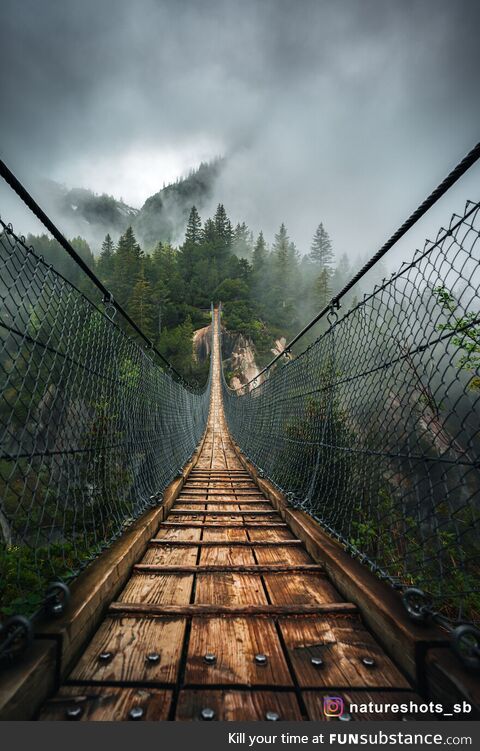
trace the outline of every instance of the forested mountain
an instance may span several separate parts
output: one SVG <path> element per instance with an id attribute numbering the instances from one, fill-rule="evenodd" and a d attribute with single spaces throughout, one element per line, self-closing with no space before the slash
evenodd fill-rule
<path id="1" fill-rule="evenodd" d="M 343 256 L 335 266 L 333 249 L 326 228 L 320 223 L 313 236 L 310 253 L 300 256 L 283 222 L 269 245 L 261 231 L 256 238 L 245 223 L 232 224 L 223 205 L 219 204 L 214 215 L 202 222 L 196 206 L 191 207 L 184 231 L 184 241 L 179 247 L 159 239 L 151 250 L 143 249 L 132 226 L 128 226 L 115 243 L 107 232 L 99 255 L 94 257 L 87 242 L 80 237 L 71 240 L 74 247 L 96 272 L 115 298 L 180 371 L 191 377 L 203 378 L 206 364 L 197 362 L 192 355 L 193 332 L 209 323 L 209 303 L 222 301 L 225 312 L 224 322 L 230 332 L 244 335 L 255 349 L 257 362 L 260 366 L 270 360 L 276 339 L 289 338 L 330 299 L 331 295 L 343 285 L 350 273 L 348 259 Z M 44 235 L 39 237 L 28 236 L 27 242 L 88 295 L 93 292 L 83 274 L 54 241 Z"/>
<path id="2" fill-rule="evenodd" d="M 139 240 L 145 248 L 152 249 L 158 241 L 171 242 L 182 236 L 192 204 L 201 211 L 212 196 L 215 180 L 224 162 L 221 158 L 208 163 L 204 163 L 184 177 L 166 186 L 148 198 L 140 209 L 134 208 L 108 194 L 97 194 L 90 190 L 76 188 L 72 189 L 50 180 L 41 182 L 38 188 L 47 212 L 60 219 L 62 225 L 70 235 L 82 235 L 91 245 L 93 250 L 97 250 L 107 232 L 116 240 L 129 226 L 133 228 Z"/>
<path id="3" fill-rule="evenodd" d="M 107 232 L 117 237 L 130 225 L 134 224 L 139 210 L 129 206 L 124 202 L 106 194 L 97 194 L 90 190 L 79 188 L 69 189 L 65 186 L 50 180 L 45 180 L 40 183 L 38 187 L 39 194 L 48 213 L 57 218 L 66 232 L 71 235 L 82 235 L 94 248 L 100 240 Z"/>
<path id="4" fill-rule="evenodd" d="M 158 241 L 165 242 L 172 242 L 182 235 L 193 204 L 201 211 L 212 196 L 215 182 L 224 161 L 219 159 L 209 163 L 202 163 L 196 170 L 192 170 L 187 177 L 181 178 L 171 184 L 166 186 L 146 200 L 133 223 L 135 231 L 143 245 L 147 248 L 153 248 Z"/>

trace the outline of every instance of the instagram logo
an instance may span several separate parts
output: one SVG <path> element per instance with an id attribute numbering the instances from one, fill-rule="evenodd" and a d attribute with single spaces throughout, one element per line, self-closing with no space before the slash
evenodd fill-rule
<path id="1" fill-rule="evenodd" d="M 344 713 L 344 702 L 342 698 L 337 696 L 327 696 L 323 698 L 323 709 L 325 716 L 330 717 L 338 717 Z"/>

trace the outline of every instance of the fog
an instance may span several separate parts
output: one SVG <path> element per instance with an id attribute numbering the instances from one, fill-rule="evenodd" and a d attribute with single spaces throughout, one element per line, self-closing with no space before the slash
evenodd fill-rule
<path id="1" fill-rule="evenodd" d="M 372 254 L 478 139 L 480 116 L 478 27 L 480 7 L 474 0 L 336 0 L 195 1 L 191 0 L 82 0 L 6 0 L 2 3 L 1 84 L 1 156 L 29 187 L 44 178 L 115 195 L 138 209 L 149 195 L 206 159 L 224 154 L 227 164 L 216 185 L 210 209 L 221 200 L 234 221 L 245 220 L 255 232 L 262 228 L 269 240 L 283 220 L 301 252 L 307 251 L 315 226 L 323 220 L 338 256 L 346 252 L 352 260 Z M 477 169 L 402 246 L 406 255 L 455 210 L 460 210 L 465 198 L 479 199 Z M 21 232 L 38 229 L 1 186 L 0 214 Z M 62 216 L 52 217 L 62 228 Z"/>

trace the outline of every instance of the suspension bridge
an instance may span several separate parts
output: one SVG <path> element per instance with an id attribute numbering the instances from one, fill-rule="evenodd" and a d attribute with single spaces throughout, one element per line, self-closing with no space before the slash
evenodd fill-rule
<path id="1" fill-rule="evenodd" d="M 252 382 L 233 391 L 222 372 L 222 306 L 212 307 L 209 379 L 204 387 L 188 385 L 128 316 L 3 163 L 1 174 L 102 293 L 103 304 L 97 305 L 50 266 L 3 221 L 0 235 L 1 373 L 3 378 L 1 484 L 2 625 L 0 633 L 0 718 L 54 720 L 335 720 L 400 719 L 449 719 L 454 702 L 471 704 L 468 720 L 479 716 L 479 406 L 480 314 L 478 310 L 480 203 L 471 203 L 393 275 L 341 312 L 339 307 L 355 284 L 480 157 L 478 145 L 321 313 Z M 320 322 L 320 334 L 309 342 L 307 334 Z"/>

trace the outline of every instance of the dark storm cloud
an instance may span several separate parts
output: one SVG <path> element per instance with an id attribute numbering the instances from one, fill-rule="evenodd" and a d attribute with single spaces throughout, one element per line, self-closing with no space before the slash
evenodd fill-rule
<path id="1" fill-rule="evenodd" d="M 1 148 L 4 157 L 27 183 L 38 174 L 101 191 L 106 190 L 138 205 L 175 173 L 207 157 L 226 153 L 228 165 L 217 186 L 215 200 L 223 200 L 231 215 L 271 234 L 285 220 L 292 236 L 304 251 L 316 224 L 323 219 L 331 233 L 338 253 L 368 253 L 385 238 L 445 172 L 478 139 L 480 106 L 478 94 L 479 53 L 477 44 L 479 5 L 473 0 L 336 0 L 189 1 L 121 0 L 3 0 L 0 56 L 2 117 Z"/>

